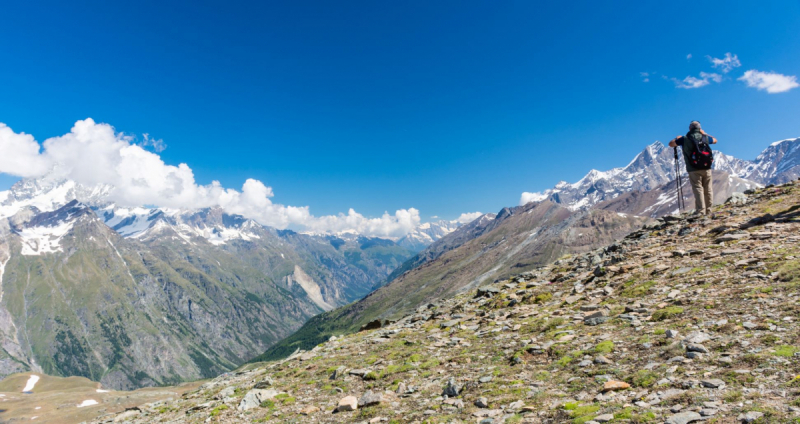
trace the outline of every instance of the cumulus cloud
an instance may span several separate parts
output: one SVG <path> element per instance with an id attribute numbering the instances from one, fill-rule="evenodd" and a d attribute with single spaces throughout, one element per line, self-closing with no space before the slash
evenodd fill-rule
<path id="1" fill-rule="evenodd" d="M 548 193 L 528 192 L 522 192 L 519 204 L 521 206 L 531 202 L 538 202 L 544 200 L 548 197 Z"/>
<path id="2" fill-rule="evenodd" d="M 673 80 L 678 88 L 691 89 L 699 88 L 708 85 L 712 82 L 720 83 L 722 80 L 722 75 L 713 73 L 700 72 L 700 78 L 688 76 L 682 80 L 680 80 L 673 78 Z"/>
<path id="3" fill-rule="evenodd" d="M 713 67 L 720 70 L 721 72 L 726 73 L 730 72 L 733 69 L 741 66 L 741 62 L 739 60 L 737 55 L 733 55 L 730 53 L 726 53 L 724 58 L 720 59 L 718 58 L 714 58 L 710 56 L 706 56 L 711 63 Z"/>
<path id="4" fill-rule="evenodd" d="M 6 124 L 0 123 L 0 171 L 22 177 L 32 177 L 41 175 L 49 169 L 49 163 L 40 154 L 40 146 L 31 135 L 23 133 L 17 134 L 10 128 Z"/>
<path id="5" fill-rule="evenodd" d="M 483 213 L 479 212 L 474 212 L 470 213 L 462 213 L 456 220 L 457 222 L 461 224 L 465 224 L 473 221 L 483 215 Z"/>
<path id="6" fill-rule="evenodd" d="M 765 72 L 754 70 L 748 70 L 738 80 L 743 81 L 750 87 L 765 91 L 770 94 L 785 92 L 798 87 L 797 77 L 785 75 L 773 72 Z"/>
<path id="7" fill-rule="evenodd" d="M 110 200 L 121 206 L 154 205 L 167 208 L 198 208 L 219 206 L 228 212 L 254 219 L 262 224 L 281 229 L 288 228 L 321 232 L 355 231 L 364 235 L 394 238 L 403 236 L 420 223 L 419 211 L 413 208 L 396 211 L 393 215 L 385 212 L 380 218 L 368 218 L 351 209 L 345 214 L 316 217 L 311 214 L 308 206 L 288 206 L 272 202 L 273 190 L 258 180 L 247 179 L 240 190 L 222 187 L 216 180 L 206 186 L 196 183 L 192 170 L 187 164 L 167 165 L 159 155 L 143 148 L 149 146 L 158 151 L 164 147 L 163 141 L 153 139 L 146 135 L 144 143 L 136 143 L 132 137 L 117 133 L 112 126 L 94 121 L 90 118 L 76 123 L 68 134 L 44 140 L 41 147 L 31 135 L 13 132 L 8 126 L 0 123 L 0 172 L 22 177 L 39 177 L 48 174 L 56 178 L 70 179 L 87 186 L 106 185 L 110 187 Z"/>

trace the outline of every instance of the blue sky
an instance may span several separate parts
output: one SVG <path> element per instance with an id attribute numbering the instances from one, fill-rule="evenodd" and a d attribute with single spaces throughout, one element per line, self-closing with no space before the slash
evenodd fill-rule
<path id="1" fill-rule="evenodd" d="M 239 188 L 247 178 L 258 179 L 274 189 L 276 204 L 308 206 L 314 215 L 336 214 L 352 208 L 368 217 L 413 206 L 424 217 L 454 218 L 463 212 L 492 212 L 518 203 L 521 192 L 545 190 L 560 180 L 575 181 L 592 168 L 603 169 L 624 165 L 647 144 L 683 133 L 691 119 L 699 119 L 706 130 L 720 140 L 719 150 L 751 160 L 772 141 L 799 136 L 800 88 L 772 94 L 738 80 L 748 69 L 794 76 L 800 74 L 800 2 L 639 2 L 635 3 L 573 2 L 568 3 L 444 1 L 436 2 L 206 2 L 34 2 L 5 3 L 0 31 L 0 120 L 17 132 L 31 133 L 38 141 L 67 133 L 76 121 L 90 117 L 141 139 L 144 132 L 168 145 L 160 155 L 167 164 L 188 163 L 200 185 L 219 180 L 224 187 Z M 698 89 L 678 88 L 673 78 L 700 77 L 701 72 L 718 74 Z M 725 74 L 705 56 L 721 58 L 730 51 L 742 64 Z M 17 178 L 3 174 L 0 189 L 6 189 Z"/>

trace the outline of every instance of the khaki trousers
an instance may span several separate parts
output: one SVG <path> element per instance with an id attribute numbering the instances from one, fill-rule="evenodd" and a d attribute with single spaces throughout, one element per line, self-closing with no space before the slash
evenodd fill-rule
<path id="1" fill-rule="evenodd" d="M 695 199 L 696 207 L 696 212 L 702 214 L 710 214 L 713 201 L 712 178 L 712 170 L 699 170 L 697 171 L 692 171 L 688 173 Z"/>

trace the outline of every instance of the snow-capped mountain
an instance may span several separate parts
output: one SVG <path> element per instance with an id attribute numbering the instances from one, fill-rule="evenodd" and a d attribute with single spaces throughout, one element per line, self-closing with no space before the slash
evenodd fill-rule
<path id="1" fill-rule="evenodd" d="M 424 223 L 414 228 L 409 234 L 398 240 L 398 244 L 414 252 L 418 252 L 445 236 L 456 230 L 462 224 L 457 221 L 440 220 L 434 222 Z"/>
<path id="2" fill-rule="evenodd" d="M 795 138 L 778 141 L 773 143 L 767 148 L 753 161 L 754 167 L 750 172 L 740 177 L 755 181 L 764 184 L 781 184 L 800 177 L 800 138 Z"/>
<path id="3" fill-rule="evenodd" d="M 212 244 L 221 245 L 236 239 L 249 241 L 260 237 L 255 230 L 264 227 L 255 221 L 238 216 L 226 214 L 221 208 L 206 208 L 194 211 L 166 209 L 128 208 L 118 208 L 112 205 L 101 208 L 96 208 L 96 212 L 108 226 L 124 237 L 144 240 L 157 237 L 165 230 L 171 230 L 185 240 L 189 240 L 193 237 L 202 237 Z"/>
<path id="4" fill-rule="evenodd" d="M 613 199 L 623 193 L 636 190 L 644 191 L 653 189 L 662 185 L 670 180 L 674 170 L 673 153 L 660 142 L 655 142 L 647 147 L 640 153 L 626 166 L 605 171 L 592 170 L 576 183 L 559 182 L 554 188 L 541 193 L 524 193 L 521 200 L 522 204 L 534 201 L 541 201 L 547 199 L 565 206 L 572 210 L 585 209 L 605 200 Z"/>
<path id="5" fill-rule="evenodd" d="M 195 237 L 201 237 L 218 246 L 234 239 L 250 240 L 258 237 L 252 229 L 264 227 L 254 221 L 239 216 L 226 214 L 221 208 L 207 208 L 196 210 L 186 210 L 138 207 L 134 208 L 119 207 L 109 201 L 108 196 L 114 188 L 105 184 L 89 188 L 68 180 L 58 180 L 45 177 L 38 179 L 27 179 L 19 181 L 10 190 L 0 192 L 0 221 L 13 217 L 21 212 L 32 214 L 53 211 L 75 201 L 90 208 L 111 228 L 126 238 L 143 239 L 155 237 L 163 230 L 168 229 L 173 231 L 185 240 Z"/>
<path id="6" fill-rule="evenodd" d="M 368 294 L 412 254 L 392 241 L 361 237 L 353 240 L 306 235 L 266 227 L 243 217 L 224 213 L 220 208 L 177 210 L 117 207 L 107 202 L 104 189 L 88 190 L 71 182 L 24 180 L 0 195 L 0 364 L 0 379 L 15 372 L 32 371 L 64 376 L 84 376 L 114 388 L 125 389 L 207 377 L 234 368 L 300 327 L 312 315 L 352 302 Z"/>
<path id="7" fill-rule="evenodd" d="M 571 184 L 564 181 L 559 182 L 554 188 L 538 193 L 523 193 L 520 203 L 536 202 L 548 199 L 574 210 L 589 208 L 601 202 L 614 199 L 624 193 L 635 191 L 648 191 L 662 186 L 675 178 L 673 150 L 657 141 L 647 147 L 626 166 L 605 171 L 592 170 L 577 182 Z M 752 181 L 762 185 L 782 183 L 800 177 L 800 138 L 781 140 L 773 143 L 767 148 L 753 161 L 739 159 L 718 151 L 714 152 L 715 159 L 713 169 L 727 172 L 733 176 Z M 685 167 L 681 161 L 681 169 L 685 174 Z"/>

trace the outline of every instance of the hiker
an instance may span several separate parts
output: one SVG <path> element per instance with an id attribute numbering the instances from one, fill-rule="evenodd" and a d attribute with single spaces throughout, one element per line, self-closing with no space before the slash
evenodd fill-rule
<path id="1" fill-rule="evenodd" d="M 717 139 L 705 133 L 701 126 L 699 121 L 691 121 L 688 133 L 684 136 L 678 136 L 669 142 L 669 146 L 674 148 L 681 146 L 686 167 L 695 199 L 697 214 L 710 215 L 713 198 L 711 165 L 713 160 L 711 150 L 708 145 L 717 143 Z"/>

